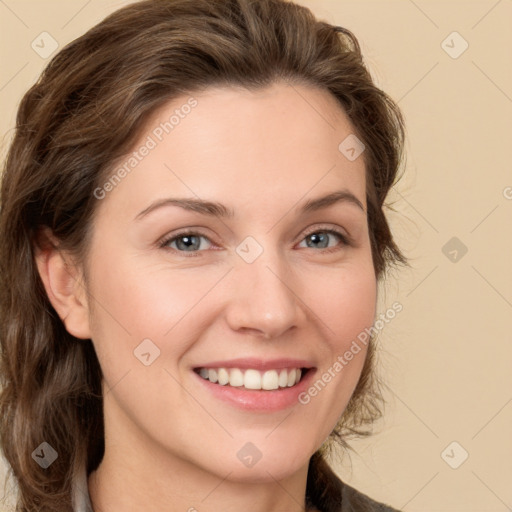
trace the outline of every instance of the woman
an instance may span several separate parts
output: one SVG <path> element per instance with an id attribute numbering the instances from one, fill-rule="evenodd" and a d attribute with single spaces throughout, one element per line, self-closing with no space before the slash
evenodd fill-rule
<path id="1" fill-rule="evenodd" d="M 368 336 L 376 315 L 376 288 L 389 265 L 406 262 L 394 242 L 383 212 L 384 199 L 397 176 L 402 154 L 403 122 L 397 106 L 373 84 L 353 34 L 315 19 L 307 9 L 282 0 L 148 0 L 120 9 L 58 53 L 19 106 L 15 137 L 8 153 L 1 193 L 1 445 L 19 486 L 19 511 L 196 510 L 306 511 L 390 510 L 340 481 L 325 459 L 336 443 L 347 449 L 350 435 L 364 435 L 381 411 L 381 399 L 374 371 L 375 340 Z"/>

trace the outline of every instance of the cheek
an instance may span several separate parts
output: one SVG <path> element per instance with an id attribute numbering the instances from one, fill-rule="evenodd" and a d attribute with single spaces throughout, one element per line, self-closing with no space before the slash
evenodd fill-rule
<path id="1" fill-rule="evenodd" d="M 308 302 L 314 305 L 313 309 L 325 326 L 326 338 L 332 349 L 337 352 L 344 350 L 346 346 L 362 332 L 373 324 L 376 310 L 376 303 L 377 285 L 372 266 L 367 264 L 359 264 L 346 267 L 338 272 L 330 270 L 315 273 L 311 278 L 312 285 L 307 287 Z"/>
<path id="2" fill-rule="evenodd" d="M 299 396 L 299 402 L 303 405 L 302 413 L 310 429 L 315 433 L 316 439 L 325 440 L 339 420 L 349 401 L 359 380 L 367 352 L 367 344 L 360 340 L 368 341 L 369 337 L 365 331 L 374 323 L 376 307 L 377 284 L 371 261 L 363 260 L 334 271 L 330 268 L 315 272 L 308 281 L 315 284 L 304 289 L 307 304 L 315 304 L 313 309 L 319 319 L 318 324 L 322 326 L 324 344 L 316 350 L 321 356 L 321 363 L 309 388 Z M 320 423 L 317 418 L 323 418 Z"/>
<path id="3" fill-rule="evenodd" d="M 314 309 L 324 328 L 324 346 L 318 351 L 322 353 L 322 366 L 317 374 L 320 378 L 324 372 L 329 371 L 331 375 L 337 375 L 334 379 L 325 378 L 336 383 L 331 388 L 333 393 L 335 388 L 341 402 L 348 399 L 356 385 L 363 367 L 369 339 L 367 329 L 372 326 L 375 319 L 377 291 L 377 283 L 371 262 L 359 262 L 345 267 L 338 272 L 329 271 L 317 272 L 314 280 L 315 286 L 310 286 L 308 294 L 308 303 L 315 305 Z"/>
<path id="4" fill-rule="evenodd" d="M 126 368 L 138 362 L 134 357 L 134 352 L 144 339 L 150 339 L 158 348 L 169 364 L 179 358 L 194 340 L 194 336 L 200 332 L 202 322 L 206 317 L 198 317 L 197 311 L 204 310 L 208 293 L 225 272 L 225 269 L 211 269 L 207 272 L 198 268 L 170 269 L 163 264 L 144 264 L 135 258 L 119 257 L 111 260 L 104 259 L 101 265 L 97 265 L 91 275 L 91 297 L 93 297 L 92 336 L 101 362 L 105 361 L 105 379 L 109 372 L 115 372 L 113 379 Z M 163 362 L 161 357 L 158 366 Z"/>

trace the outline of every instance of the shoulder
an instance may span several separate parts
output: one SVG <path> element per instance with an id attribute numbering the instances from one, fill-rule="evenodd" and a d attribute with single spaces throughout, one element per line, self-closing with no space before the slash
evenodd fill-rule
<path id="1" fill-rule="evenodd" d="M 396 509 L 383 503 L 374 501 L 374 500 L 345 483 L 341 483 L 341 507 L 340 512 L 401 512 Z"/>
<path id="2" fill-rule="evenodd" d="M 324 512 L 400 512 L 399 510 L 383 503 L 378 502 L 374 500 L 342 481 L 326 461 L 321 454 L 315 453 L 311 459 L 308 473 L 307 494 L 308 503 L 312 506 L 314 510 Z"/>

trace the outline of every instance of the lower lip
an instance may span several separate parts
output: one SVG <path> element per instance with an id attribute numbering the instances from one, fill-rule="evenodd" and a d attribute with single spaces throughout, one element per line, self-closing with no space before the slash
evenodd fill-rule
<path id="1" fill-rule="evenodd" d="M 195 372 L 193 372 L 205 388 L 215 396 L 221 400 L 241 409 L 258 412 L 269 412 L 282 410 L 293 406 L 299 403 L 298 396 L 308 388 L 316 369 L 310 368 L 298 384 L 288 388 L 280 388 L 276 390 L 249 390 L 242 387 L 234 387 L 227 385 L 220 385 L 205 379 Z"/>

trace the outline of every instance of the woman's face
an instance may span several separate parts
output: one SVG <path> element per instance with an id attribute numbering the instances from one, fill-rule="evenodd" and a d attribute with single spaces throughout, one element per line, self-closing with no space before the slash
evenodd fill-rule
<path id="1" fill-rule="evenodd" d="M 143 469 L 145 464 L 174 465 L 176 461 L 237 481 L 264 481 L 283 478 L 304 467 L 335 426 L 358 381 L 366 353 L 364 346 L 348 360 L 344 355 L 360 333 L 374 322 L 376 283 L 372 261 L 366 213 L 364 162 L 351 138 L 339 149 L 340 144 L 354 132 L 348 119 L 328 92 L 280 83 L 255 92 L 232 88 L 211 88 L 202 93 L 177 99 L 156 112 L 131 153 L 112 170 L 110 183 L 95 192 L 98 201 L 89 255 L 87 259 L 90 332 L 104 375 L 106 441 Z M 339 200 L 318 200 L 336 193 Z M 298 385 L 296 368 L 303 369 Z"/>

